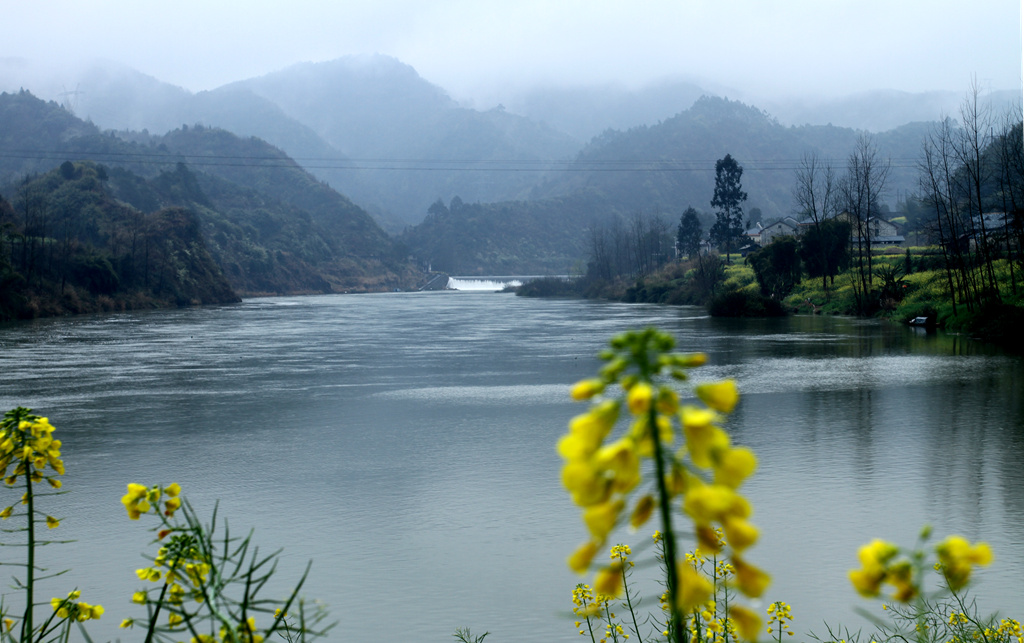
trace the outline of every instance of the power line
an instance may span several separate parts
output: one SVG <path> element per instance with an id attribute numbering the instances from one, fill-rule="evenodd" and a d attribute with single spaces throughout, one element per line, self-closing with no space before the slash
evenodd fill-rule
<path id="1" fill-rule="evenodd" d="M 153 152 L 95 152 L 88 154 L 88 160 L 103 162 L 123 162 L 146 165 L 170 165 L 182 162 L 195 166 L 226 167 L 279 168 L 299 166 L 304 169 L 387 171 L 539 172 L 667 172 L 672 173 L 695 172 L 714 172 L 715 159 L 595 159 L 591 160 L 539 159 L 442 159 L 302 157 L 204 154 L 200 155 Z M 802 159 L 751 159 L 743 162 L 743 171 L 796 171 L 802 168 Z M 37 160 L 66 160 L 77 153 L 71 150 L 20 150 L 0 151 L 0 158 L 15 158 Z M 891 168 L 917 168 L 920 160 L 902 157 L 888 159 Z M 833 159 L 820 159 L 839 168 L 846 166 Z"/>

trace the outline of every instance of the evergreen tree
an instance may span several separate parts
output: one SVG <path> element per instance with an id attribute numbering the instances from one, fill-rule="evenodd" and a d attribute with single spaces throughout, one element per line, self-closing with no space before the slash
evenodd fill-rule
<path id="1" fill-rule="evenodd" d="M 693 207 L 688 207 L 684 212 L 681 217 L 677 232 L 678 251 L 688 257 L 694 257 L 699 251 L 701 237 L 703 233 L 697 211 Z"/>
<path id="2" fill-rule="evenodd" d="M 741 181 L 743 169 L 728 153 L 724 158 L 717 160 L 715 167 L 716 172 L 714 193 L 711 202 L 712 207 L 716 209 L 716 221 L 711 230 L 712 240 L 725 248 L 729 263 L 730 253 L 744 232 L 742 202 L 747 199 L 747 193 L 742 190 Z"/>

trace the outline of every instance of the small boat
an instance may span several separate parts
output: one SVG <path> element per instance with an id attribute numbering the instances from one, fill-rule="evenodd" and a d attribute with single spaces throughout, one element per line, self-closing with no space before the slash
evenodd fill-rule
<path id="1" fill-rule="evenodd" d="M 929 318 L 926 316 L 918 316 L 909 321 L 909 325 L 916 326 L 929 326 Z"/>

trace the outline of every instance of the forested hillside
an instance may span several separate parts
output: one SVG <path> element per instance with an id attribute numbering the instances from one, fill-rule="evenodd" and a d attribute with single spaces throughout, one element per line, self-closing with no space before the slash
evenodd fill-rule
<path id="1" fill-rule="evenodd" d="M 105 169 L 92 163 L 64 163 L 58 168 L 19 185 L 14 206 L 0 196 L 0 320 L 116 309 L 233 302 L 239 300 L 206 247 L 196 213 L 182 207 L 168 207 L 145 213 L 113 198 L 108 186 L 109 177 Z"/>
<path id="2" fill-rule="evenodd" d="M 82 216 L 52 189 L 38 189 L 38 174 L 52 175 L 52 167 L 70 162 L 76 173 L 97 177 L 103 198 L 146 217 L 169 209 L 180 214 L 173 220 L 193 226 L 213 262 L 239 293 L 271 293 L 381 290 L 414 287 L 419 275 L 400 248 L 374 222 L 367 213 L 304 171 L 281 151 L 255 138 L 243 139 L 223 130 L 201 127 L 183 127 L 158 137 L 135 133 L 120 138 L 76 119 L 55 103 L 40 101 L 27 92 L 16 94 L 0 94 L 0 144 L 6 153 L 0 156 L 0 193 L 7 197 L 11 213 L 5 233 L 10 240 L 24 234 L 37 239 L 24 247 L 27 258 L 34 243 L 47 248 L 54 243 L 52 228 L 32 226 L 33 208 L 42 208 L 49 220 Z M 67 247 L 74 247 L 80 228 L 69 224 Z M 31 260 L 15 267 L 35 271 Z M 122 261 L 114 250 L 109 250 L 110 260 Z M 95 239 L 87 241 L 94 248 L 104 247 Z M 179 303 L 196 297 L 177 298 Z"/>

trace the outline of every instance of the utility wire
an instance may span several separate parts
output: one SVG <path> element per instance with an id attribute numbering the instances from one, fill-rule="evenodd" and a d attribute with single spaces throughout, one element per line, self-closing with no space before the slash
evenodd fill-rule
<path id="1" fill-rule="evenodd" d="M 170 165 L 181 161 L 193 166 L 228 167 L 281 168 L 298 166 L 305 169 L 400 171 L 541 172 L 714 172 L 715 159 L 596 159 L 592 160 L 512 159 L 429 159 L 304 157 L 158 153 L 134 152 L 95 152 L 88 155 L 89 160 L 154 165 Z M 743 171 L 795 171 L 802 168 L 802 159 L 752 159 L 742 162 Z M 0 151 L 0 158 L 10 158 L 40 160 L 65 160 L 79 153 L 74 150 L 19 150 Z M 889 158 L 889 166 L 893 168 L 915 168 L 920 165 L 917 158 Z M 840 169 L 846 166 L 833 159 L 819 159 Z"/>

